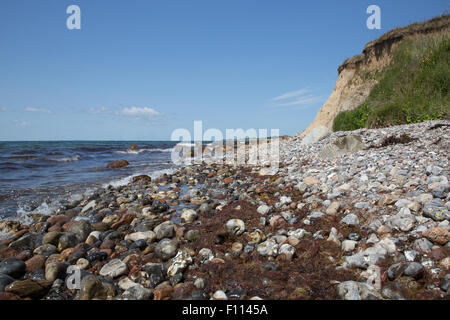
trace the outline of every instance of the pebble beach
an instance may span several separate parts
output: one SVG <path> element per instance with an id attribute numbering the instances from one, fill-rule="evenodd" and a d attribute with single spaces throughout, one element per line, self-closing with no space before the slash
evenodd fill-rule
<path id="1" fill-rule="evenodd" d="M 279 300 L 295 299 L 316 300 L 425 300 L 448 299 L 450 256 L 450 188 L 449 179 L 450 121 L 430 121 L 378 129 L 362 129 L 350 132 L 314 133 L 306 137 L 284 137 L 279 141 L 280 164 L 275 172 L 260 166 L 243 165 L 237 166 L 206 163 L 183 166 L 155 178 L 147 175 L 136 176 L 127 185 L 102 187 L 74 198 L 50 214 L 36 212 L 29 215 L 30 223 L 19 220 L 0 220 L 0 300 L 36 299 L 57 300 Z M 74 274 L 79 275 L 75 288 L 70 285 Z"/>

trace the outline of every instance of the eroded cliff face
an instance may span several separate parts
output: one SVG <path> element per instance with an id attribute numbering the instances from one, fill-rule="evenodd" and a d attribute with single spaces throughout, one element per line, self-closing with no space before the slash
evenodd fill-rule
<path id="1" fill-rule="evenodd" d="M 336 115 L 340 112 L 355 109 L 365 101 L 369 95 L 371 90 L 377 81 L 374 76 L 376 72 L 382 71 L 391 61 L 393 56 L 392 52 L 403 40 L 418 37 L 422 37 L 434 33 L 438 33 L 449 29 L 450 25 L 450 15 L 446 15 L 419 24 L 415 24 L 402 28 L 392 30 L 375 40 L 366 45 L 361 55 L 346 59 L 338 69 L 338 78 L 333 91 L 328 99 L 318 112 L 314 120 L 299 136 L 307 135 L 311 130 L 316 127 L 322 125 L 332 129 L 333 121 Z"/>

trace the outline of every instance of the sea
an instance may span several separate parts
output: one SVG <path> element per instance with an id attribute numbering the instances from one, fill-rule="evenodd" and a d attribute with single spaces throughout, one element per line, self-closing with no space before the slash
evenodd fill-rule
<path id="1" fill-rule="evenodd" d="M 49 214 L 68 201 L 82 194 L 88 194 L 99 188 L 104 188 L 108 185 L 117 186 L 128 184 L 134 176 L 145 174 L 155 178 L 163 174 L 172 172 L 176 167 L 171 160 L 171 153 L 177 142 L 169 141 L 61 141 L 57 142 L 0 142 L 0 220 L 8 219 L 15 220 L 25 217 L 32 213 Z M 115 169 L 106 169 L 107 164 L 113 161 L 122 159 L 126 160 L 131 164 L 125 168 Z M 137 145 L 139 149 L 135 150 L 131 149 L 130 145 Z"/>

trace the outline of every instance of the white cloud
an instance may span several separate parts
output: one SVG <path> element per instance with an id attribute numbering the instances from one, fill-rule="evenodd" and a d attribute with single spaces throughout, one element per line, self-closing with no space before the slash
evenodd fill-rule
<path id="1" fill-rule="evenodd" d="M 52 113 L 52 110 L 43 108 L 39 108 L 29 107 L 24 110 L 28 112 L 45 113 Z"/>
<path id="2" fill-rule="evenodd" d="M 301 106 L 303 108 L 308 107 L 314 104 L 319 103 L 324 103 L 324 97 L 311 94 L 309 94 L 311 90 L 307 87 L 296 91 L 288 92 L 270 100 L 273 102 L 278 102 L 273 105 L 276 107 Z"/>
<path id="3" fill-rule="evenodd" d="M 88 112 L 90 114 L 107 114 L 111 113 L 110 109 L 106 107 L 101 107 L 97 109 L 93 108 L 89 109 Z"/>
<path id="4" fill-rule="evenodd" d="M 26 121 L 16 120 L 12 121 L 14 122 L 16 126 L 23 127 L 28 126 L 30 123 Z"/>
<path id="5" fill-rule="evenodd" d="M 295 96 L 303 95 L 309 92 L 309 88 L 307 87 L 296 91 L 288 92 L 272 99 L 271 101 L 275 101 L 284 100 L 290 98 L 297 97 Z"/>
<path id="6" fill-rule="evenodd" d="M 124 108 L 116 113 L 119 115 L 121 115 L 133 117 L 143 117 L 151 119 L 155 117 L 155 116 L 159 116 L 162 114 L 157 111 L 151 108 L 147 107 L 130 107 L 128 108 Z"/>
<path id="7" fill-rule="evenodd" d="M 8 109 L 5 107 L 1 107 L 0 110 L 2 112 L 6 112 Z"/>

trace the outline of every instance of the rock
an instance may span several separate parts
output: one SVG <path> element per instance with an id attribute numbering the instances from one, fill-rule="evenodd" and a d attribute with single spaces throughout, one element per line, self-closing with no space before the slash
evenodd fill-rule
<path id="1" fill-rule="evenodd" d="M 84 206 L 81 212 L 82 213 L 84 213 L 94 209 L 96 205 L 96 202 L 97 201 L 93 200 L 91 201 Z"/>
<path id="2" fill-rule="evenodd" d="M 11 293 L 21 297 L 37 298 L 37 299 L 41 298 L 50 290 L 52 282 L 44 280 L 35 281 L 27 279 L 22 281 L 16 281 L 10 284 L 5 287 L 5 292 Z"/>
<path id="3" fill-rule="evenodd" d="M 26 264 L 22 261 L 16 258 L 7 258 L 0 262 L 0 274 L 3 274 L 12 277 L 16 279 L 22 277 L 25 272 L 26 268 Z"/>
<path id="4" fill-rule="evenodd" d="M 156 200 L 153 200 L 151 207 L 151 211 L 156 214 L 165 212 L 170 209 L 170 206 L 164 202 L 163 202 L 159 200 L 155 199 Z"/>
<path id="5" fill-rule="evenodd" d="M 342 243 L 342 250 L 346 252 L 353 251 L 355 248 L 358 242 L 357 241 L 349 240 L 344 240 Z"/>
<path id="6" fill-rule="evenodd" d="M 267 214 L 271 211 L 271 207 L 270 207 L 266 205 L 262 205 L 257 208 L 257 212 L 262 215 L 266 215 Z"/>
<path id="7" fill-rule="evenodd" d="M 250 242 L 255 242 L 253 243 L 258 244 L 261 242 L 266 240 L 266 236 L 264 234 L 260 229 L 256 229 L 256 230 L 248 234 L 248 238 Z"/>
<path id="8" fill-rule="evenodd" d="M 206 248 L 202 248 L 199 252 L 198 254 L 200 258 L 203 263 L 211 260 L 214 259 L 214 255 L 211 250 L 211 249 Z"/>
<path id="9" fill-rule="evenodd" d="M 278 254 L 278 245 L 276 241 L 270 239 L 260 244 L 256 247 L 258 253 L 263 256 L 269 256 L 276 257 Z"/>
<path id="10" fill-rule="evenodd" d="M 433 246 L 433 245 L 428 239 L 424 238 L 420 238 L 420 239 L 415 240 L 413 244 L 413 249 L 420 252 L 427 252 L 431 250 Z"/>
<path id="11" fill-rule="evenodd" d="M 147 175 L 141 175 L 133 177 L 132 182 L 135 183 L 150 183 L 151 181 L 151 177 Z"/>
<path id="12" fill-rule="evenodd" d="M 283 254 L 286 258 L 287 260 L 291 260 L 295 253 L 295 248 L 289 244 L 283 244 L 279 249 L 278 254 L 281 255 Z"/>
<path id="13" fill-rule="evenodd" d="M 440 289 L 446 292 L 448 292 L 448 289 L 450 285 L 450 274 L 446 274 L 444 278 L 440 280 L 439 287 Z"/>
<path id="14" fill-rule="evenodd" d="M 216 300 L 228 300 L 228 298 L 224 291 L 220 290 L 217 290 L 213 295 L 213 299 Z"/>
<path id="15" fill-rule="evenodd" d="M 403 273 L 407 276 L 410 276 L 417 280 L 423 277 L 424 272 L 424 268 L 423 265 L 417 262 L 410 262 L 407 266 Z"/>
<path id="16" fill-rule="evenodd" d="M 338 232 L 336 228 L 332 227 L 330 231 L 329 236 L 327 239 L 327 241 L 330 241 L 334 243 L 339 246 L 341 246 L 341 243 L 339 239 Z"/>
<path id="17" fill-rule="evenodd" d="M 359 219 L 357 215 L 353 214 L 347 214 L 341 221 L 341 223 L 344 223 L 348 225 L 359 225 Z"/>
<path id="18" fill-rule="evenodd" d="M 194 282 L 194 286 L 198 289 L 203 289 L 205 286 L 205 282 L 203 278 L 197 278 Z"/>
<path id="19" fill-rule="evenodd" d="M 439 199 L 433 199 L 425 204 L 423 210 L 423 216 L 431 218 L 436 221 L 450 220 L 450 213 L 447 209 L 441 202 Z"/>
<path id="20" fill-rule="evenodd" d="M 77 221 L 70 227 L 70 232 L 76 235 L 78 240 L 78 242 L 84 242 L 92 231 L 92 228 L 90 224 L 86 221 Z"/>
<path id="21" fill-rule="evenodd" d="M 336 215 L 340 207 L 340 202 L 336 201 L 333 201 L 328 207 L 326 210 L 326 214 L 331 215 Z"/>
<path id="22" fill-rule="evenodd" d="M 42 241 L 43 244 L 49 244 L 57 246 L 59 241 L 59 239 L 62 234 L 61 232 L 57 231 L 51 231 L 53 232 L 49 232 L 44 235 Z"/>
<path id="23" fill-rule="evenodd" d="M 260 169 L 259 174 L 261 176 L 271 176 L 277 174 L 279 170 L 279 168 L 275 166 L 276 167 L 265 167 Z"/>
<path id="24" fill-rule="evenodd" d="M 161 260 L 166 261 L 173 257 L 177 254 L 177 245 L 173 240 L 169 239 L 163 239 L 156 245 L 155 250 L 156 255 L 161 259 Z"/>
<path id="25" fill-rule="evenodd" d="M 108 168 L 113 169 L 126 167 L 127 166 L 129 165 L 129 162 L 125 160 L 119 160 L 111 162 L 105 167 Z"/>
<path id="26" fill-rule="evenodd" d="M 18 251 L 22 251 L 32 249 L 33 242 L 30 234 L 26 234 L 14 241 L 9 244 L 9 247 L 14 249 Z"/>
<path id="27" fill-rule="evenodd" d="M 114 278 L 124 274 L 127 273 L 128 269 L 126 264 L 120 260 L 118 259 L 114 259 L 109 262 L 103 266 L 99 273 L 102 276 L 111 277 L 109 278 Z"/>
<path id="28" fill-rule="evenodd" d="M 191 223 L 197 219 L 198 215 L 196 211 L 192 209 L 185 209 L 187 210 L 183 210 L 182 214 L 180 216 L 181 220 L 185 223 Z"/>
<path id="29" fill-rule="evenodd" d="M 450 241 L 450 233 L 447 229 L 436 227 L 438 228 L 434 228 L 428 229 L 422 233 L 423 236 L 432 242 L 440 245 L 444 245 L 448 242 Z"/>
<path id="30" fill-rule="evenodd" d="M 130 287 L 122 294 L 121 298 L 124 300 L 148 300 L 152 298 L 153 292 L 152 290 L 146 288 L 140 284 L 134 284 L 136 285 Z"/>
<path id="31" fill-rule="evenodd" d="M 243 248 L 243 244 L 239 242 L 234 242 L 232 245 L 231 250 L 233 254 L 238 255 L 242 252 Z"/>
<path id="32" fill-rule="evenodd" d="M 182 273 L 187 266 L 193 262 L 192 258 L 188 252 L 180 250 L 175 257 L 171 260 L 171 264 L 168 268 L 167 273 L 169 277 L 173 277 L 174 276 L 178 273 Z"/>
<path id="33" fill-rule="evenodd" d="M 325 138 L 331 134 L 331 130 L 324 126 L 318 126 L 313 129 L 302 139 L 301 144 L 302 145 L 314 144 L 315 143 Z"/>
<path id="34" fill-rule="evenodd" d="M 140 240 L 144 240 L 148 242 L 152 242 L 156 239 L 156 235 L 155 232 L 151 231 L 145 231 L 143 232 L 137 232 L 126 235 L 124 239 L 128 241 L 132 241 L 134 242 Z"/>
<path id="35" fill-rule="evenodd" d="M 103 300 L 107 299 L 107 297 L 112 297 L 115 293 L 114 286 L 108 285 L 107 283 L 100 281 L 100 279 L 93 275 L 88 275 L 83 277 L 80 284 L 80 291 L 76 299 L 81 300 L 102 299 Z"/>
<path id="36" fill-rule="evenodd" d="M 405 300 L 405 298 L 403 294 L 403 289 L 401 285 L 397 283 L 393 282 L 395 283 L 386 283 L 383 287 L 381 293 L 383 297 L 392 300 Z"/>
<path id="37" fill-rule="evenodd" d="M 5 274 L 0 273 L 0 293 L 3 292 L 4 292 L 5 287 L 11 283 L 14 282 L 14 278 L 11 277 Z"/>
<path id="38" fill-rule="evenodd" d="M 414 228 L 415 221 L 416 221 L 415 217 L 410 211 L 408 208 L 402 208 L 399 212 L 399 213 L 392 217 L 386 220 L 386 224 L 390 227 L 397 230 L 405 231 L 405 232 L 409 231 Z"/>
<path id="39" fill-rule="evenodd" d="M 196 241 L 199 237 L 200 236 L 200 232 L 197 230 L 189 230 L 184 234 L 184 238 L 189 241 L 192 242 Z"/>
<path id="40" fill-rule="evenodd" d="M 58 249 L 59 251 L 63 251 L 64 249 L 71 248 L 75 247 L 78 243 L 79 241 L 77 235 L 76 235 L 73 233 L 65 232 L 67 233 L 64 233 L 60 236 L 58 244 Z"/>
<path id="41" fill-rule="evenodd" d="M 371 286 L 366 283 L 357 282 L 353 281 L 347 281 L 339 284 L 337 288 L 338 293 L 341 298 L 345 300 L 375 300 L 382 299 L 381 295 Z"/>
<path id="42" fill-rule="evenodd" d="M 167 221 L 160 224 L 156 227 L 155 226 L 154 231 L 156 235 L 156 239 L 159 240 L 163 239 L 164 238 L 171 238 L 174 236 L 175 230 L 175 226 L 173 222 L 171 221 Z"/>
<path id="43" fill-rule="evenodd" d="M 325 146 L 319 154 L 320 158 L 328 158 L 337 157 L 345 154 L 349 152 L 356 152 L 364 149 L 365 147 L 364 143 L 362 142 L 360 137 L 356 135 L 348 135 L 337 139 Z"/>
<path id="44" fill-rule="evenodd" d="M 45 268 L 45 279 L 49 281 L 53 282 L 57 279 L 64 279 L 66 275 L 66 272 L 68 265 L 67 263 L 51 262 L 53 263 L 48 263 Z"/>
<path id="45" fill-rule="evenodd" d="M 245 232 L 245 225 L 243 221 L 239 219 L 229 219 L 225 226 L 228 232 L 236 236 L 238 236 Z"/>

